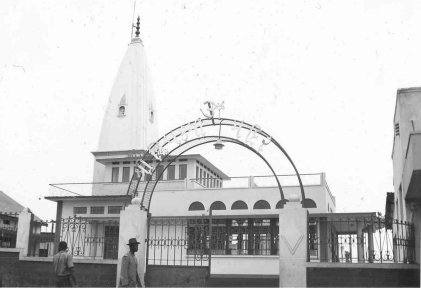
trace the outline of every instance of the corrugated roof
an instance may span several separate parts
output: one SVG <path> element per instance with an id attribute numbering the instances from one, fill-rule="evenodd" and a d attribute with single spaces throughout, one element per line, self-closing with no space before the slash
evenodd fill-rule
<path id="1" fill-rule="evenodd" d="M 19 203 L 2 191 L 0 189 L 0 212 L 3 213 L 20 213 L 25 207 Z M 37 221 L 41 221 L 41 219 L 35 215 L 34 216 L 35 220 Z"/>
<path id="2" fill-rule="evenodd" d="M 0 191 L 0 212 L 6 213 L 15 212 L 19 213 L 20 212 L 24 209 L 24 206 L 23 206 L 2 191 Z"/>

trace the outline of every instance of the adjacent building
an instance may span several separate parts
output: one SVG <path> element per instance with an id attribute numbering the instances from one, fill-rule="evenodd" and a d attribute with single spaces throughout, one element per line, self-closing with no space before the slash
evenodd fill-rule
<path id="1" fill-rule="evenodd" d="M 417 263 L 420 263 L 420 244 L 421 222 L 421 87 L 399 89 L 397 92 L 393 126 L 394 132 L 394 137 L 392 153 L 393 167 L 393 175 L 394 194 L 388 194 L 386 206 L 390 216 L 393 212 L 393 218 L 403 221 L 409 221 L 414 223 L 415 231 L 415 239 L 416 257 Z"/>

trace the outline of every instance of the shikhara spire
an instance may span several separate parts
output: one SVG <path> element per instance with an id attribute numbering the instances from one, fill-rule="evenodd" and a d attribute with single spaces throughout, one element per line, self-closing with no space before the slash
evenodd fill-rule
<path id="1" fill-rule="evenodd" d="M 104 118 L 97 151 L 121 151 L 146 150 L 149 144 L 156 140 L 157 136 L 157 118 L 155 106 L 155 101 L 144 47 L 140 37 L 140 17 L 137 17 L 137 23 L 132 28 L 136 28 L 135 35 L 132 39 L 130 44 L 121 64 L 112 88 Z"/>

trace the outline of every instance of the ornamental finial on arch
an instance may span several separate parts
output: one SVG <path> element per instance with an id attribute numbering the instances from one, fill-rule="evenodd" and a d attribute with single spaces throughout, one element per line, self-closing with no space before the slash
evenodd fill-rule
<path id="1" fill-rule="evenodd" d="M 220 111 L 225 109 L 224 105 L 224 101 L 223 101 L 220 103 L 216 103 L 212 101 L 206 101 L 203 103 L 206 107 L 205 108 L 205 113 L 201 108 L 200 110 L 205 117 L 208 118 L 213 118 L 215 117 L 215 113 L 217 110 L 218 114 L 218 118 L 220 118 Z"/>

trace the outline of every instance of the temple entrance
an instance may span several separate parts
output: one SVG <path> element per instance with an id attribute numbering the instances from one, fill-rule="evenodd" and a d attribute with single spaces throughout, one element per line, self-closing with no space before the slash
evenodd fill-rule
<path id="1" fill-rule="evenodd" d="M 126 193 L 137 200 L 142 210 L 148 212 L 148 225 L 146 241 L 146 282 L 151 286 L 166 286 L 164 279 L 166 275 L 177 273 L 186 280 L 179 285 L 174 284 L 171 286 L 191 286 L 185 283 L 196 283 L 192 286 L 203 286 L 194 274 L 205 275 L 209 278 L 213 270 L 213 259 L 219 261 L 219 267 L 230 264 L 221 264 L 225 256 L 278 255 L 279 231 L 279 218 L 277 213 L 262 215 L 258 213 L 259 217 L 255 217 L 250 213 L 229 214 L 219 213 L 211 214 L 215 210 L 226 210 L 224 203 L 216 201 L 205 209 L 202 203 L 197 202 L 201 209 L 187 209 L 178 214 L 168 211 L 170 216 L 154 216 L 150 210 L 152 197 L 157 186 L 170 188 L 165 181 L 171 180 L 175 194 L 179 191 L 196 190 L 200 193 L 207 193 L 231 188 L 225 179 L 195 159 L 188 163 L 182 156 L 200 145 L 212 144 L 216 150 L 221 150 L 226 145 L 235 144 L 252 152 L 264 162 L 271 172 L 271 178 L 258 179 L 262 184 L 249 179 L 246 186 L 252 189 L 256 185 L 268 185 L 279 192 L 279 198 L 270 205 L 266 200 L 259 200 L 250 208 L 242 201 L 237 201 L 234 210 L 282 209 L 287 201 L 277 172 L 279 161 L 274 155 L 280 155 L 289 163 L 298 184 L 301 201 L 301 205 L 305 207 L 307 203 L 300 175 L 288 154 L 276 140 L 257 125 L 252 125 L 245 122 L 226 118 L 214 117 L 224 106 L 206 101 L 207 113 L 203 113 L 206 118 L 189 122 L 172 130 L 150 145 L 148 151 L 134 151 L 130 158 L 136 158 L 136 168 Z M 194 179 L 187 179 L 187 172 L 196 174 Z M 179 182 L 173 180 L 176 173 Z M 196 210 L 201 213 L 190 213 Z M 175 171 L 175 164 L 179 167 Z M 203 272 L 197 273 L 198 269 Z"/>

